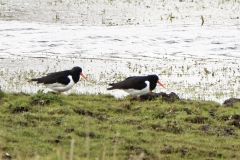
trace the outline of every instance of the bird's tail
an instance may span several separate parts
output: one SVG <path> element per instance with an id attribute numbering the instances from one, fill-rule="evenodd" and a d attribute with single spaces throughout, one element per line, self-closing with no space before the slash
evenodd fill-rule
<path id="1" fill-rule="evenodd" d="M 33 81 L 37 81 L 37 83 L 43 83 L 41 79 L 42 78 L 34 78 L 30 80 Z"/>
<path id="2" fill-rule="evenodd" d="M 27 82 L 38 81 L 37 79 L 28 79 Z"/>
<path id="3" fill-rule="evenodd" d="M 113 90 L 114 89 L 113 84 L 108 84 L 112 87 L 108 88 L 106 89 L 108 90 Z"/>
<path id="4" fill-rule="evenodd" d="M 31 81 L 39 81 L 39 79 L 38 78 L 35 78 L 31 79 Z"/>

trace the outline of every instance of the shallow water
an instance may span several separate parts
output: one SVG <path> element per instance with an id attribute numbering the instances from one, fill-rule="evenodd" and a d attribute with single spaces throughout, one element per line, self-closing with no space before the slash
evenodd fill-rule
<path id="1" fill-rule="evenodd" d="M 34 23 L 8 22 L 4 21 L 0 21 L 1 50 L 1 58 L 7 58 L 13 56 L 48 57 L 55 56 L 69 58 L 93 58 L 110 59 L 114 58 L 135 59 L 154 59 L 158 58 L 160 59 L 164 56 L 202 58 L 215 58 L 219 59 L 234 58 L 240 58 L 240 45 L 239 40 L 240 30 L 240 26 L 190 26 L 184 25 L 180 26 L 170 25 L 162 25 L 149 27 L 143 26 L 128 26 L 102 27 L 91 26 L 91 27 L 72 25 L 50 25 Z"/>
<path id="2" fill-rule="evenodd" d="M 90 1 L 86 4 L 82 1 L 68 1 L 68 11 L 65 2 L 55 1 L 55 5 L 51 1 L 33 2 L 28 0 L 22 1 L 11 0 L 7 1 L 1 0 L 0 31 L 0 83 L 2 90 L 9 92 L 23 92 L 34 93 L 43 88 L 47 91 L 43 86 L 27 82 L 30 78 L 42 76 L 50 72 L 69 69 L 75 66 L 81 66 L 84 73 L 90 78 L 91 84 L 82 80 L 67 93 L 109 93 L 119 97 L 127 95 L 124 91 L 106 91 L 107 83 L 121 80 L 128 76 L 154 74 L 159 74 L 162 83 L 167 87 L 167 91 L 158 85 L 155 91 L 175 92 L 182 98 L 212 100 L 222 103 L 226 98 L 239 96 L 239 78 L 240 46 L 239 39 L 240 31 L 239 20 L 236 16 L 239 11 L 239 3 L 230 3 L 218 4 L 216 0 L 210 3 L 203 1 L 199 4 L 185 2 L 181 3 L 173 1 L 163 2 L 158 4 L 145 2 L 137 4 L 133 3 L 119 3 L 99 0 L 97 4 Z M 171 23 L 168 18 L 170 12 L 166 11 L 175 6 L 179 7 L 179 12 L 172 12 L 175 18 Z M 98 8 L 92 10 L 79 10 L 79 6 L 83 7 Z M 204 16 L 205 24 L 200 26 L 200 15 Z M 96 18 L 105 9 L 104 18 Z M 193 10 L 195 14 L 183 17 Z M 202 5 L 206 9 L 197 8 Z M 213 12 L 219 13 L 213 16 Z M 161 21 L 158 15 L 162 15 Z M 151 10 L 146 9 L 150 6 Z"/>

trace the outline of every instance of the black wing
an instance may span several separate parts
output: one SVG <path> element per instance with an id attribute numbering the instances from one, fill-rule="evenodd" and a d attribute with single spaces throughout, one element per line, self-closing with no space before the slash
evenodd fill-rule
<path id="1" fill-rule="evenodd" d="M 107 90 L 118 89 L 136 89 L 140 90 L 146 87 L 148 85 L 144 82 L 146 81 L 146 77 L 142 76 L 135 76 L 133 77 L 129 77 L 123 81 L 116 83 L 108 84 L 112 86 L 112 87 L 107 89 Z"/>
<path id="2" fill-rule="evenodd" d="M 41 78 L 35 78 L 30 80 L 35 81 L 37 81 L 37 83 L 42 83 L 46 84 L 57 83 L 68 84 L 70 82 L 70 78 L 69 80 L 68 76 L 71 75 L 71 71 L 60 71 L 62 72 L 49 73 L 48 75 Z"/>

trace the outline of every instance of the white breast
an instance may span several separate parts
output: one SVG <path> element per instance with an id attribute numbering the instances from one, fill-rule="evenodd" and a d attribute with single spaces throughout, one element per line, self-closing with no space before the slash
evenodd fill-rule
<path id="1" fill-rule="evenodd" d="M 137 96 L 144 95 L 150 92 L 150 85 L 149 81 L 145 81 L 145 84 L 146 82 L 147 86 L 141 90 L 131 89 L 125 89 L 124 91 L 132 95 Z"/>
<path id="2" fill-rule="evenodd" d="M 60 83 L 46 84 L 46 86 L 56 92 L 63 92 L 68 90 L 72 88 L 75 84 L 72 78 L 73 77 L 69 75 L 68 78 L 70 79 L 70 83 L 66 85 Z"/>

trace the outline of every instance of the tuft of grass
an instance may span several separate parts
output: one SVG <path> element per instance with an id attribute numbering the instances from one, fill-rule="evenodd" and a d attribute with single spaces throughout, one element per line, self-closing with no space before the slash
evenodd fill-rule
<path id="1" fill-rule="evenodd" d="M 217 103 L 209 101 L 179 100 L 172 102 L 164 102 L 161 98 L 150 101 L 141 102 L 129 100 L 129 97 L 122 99 L 116 99 L 112 96 L 103 94 L 93 95 L 78 94 L 58 95 L 39 91 L 38 93 L 29 95 L 21 93 L 16 94 L 0 92 L 0 123 L 1 127 L 0 136 L 0 149 L 1 157 L 11 156 L 12 159 L 37 159 L 41 160 L 72 159 L 139 159 L 230 159 L 240 159 L 240 154 L 238 151 L 240 148 L 239 140 L 240 128 L 239 124 L 240 120 L 238 102 L 232 106 L 221 105 Z"/>
<path id="2" fill-rule="evenodd" d="M 50 93 L 44 94 L 42 90 L 39 90 L 36 94 L 31 96 L 31 103 L 37 105 L 35 104 L 40 105 L 47 105 L 51 103 L 58 102 L 58 103 L 62 103 L 61 96 L 55 95 L 57 94 Z"/>

